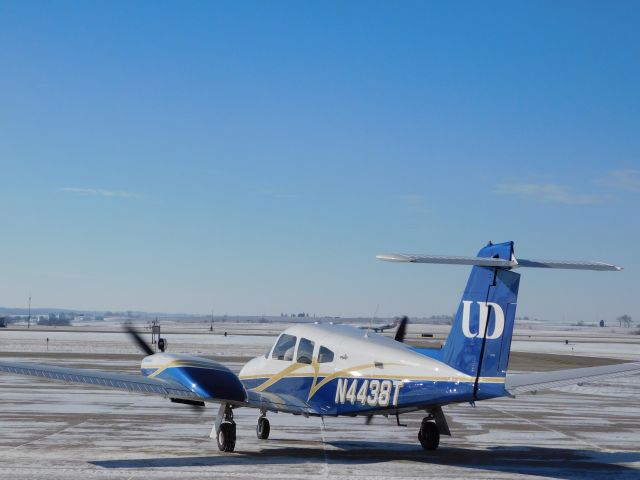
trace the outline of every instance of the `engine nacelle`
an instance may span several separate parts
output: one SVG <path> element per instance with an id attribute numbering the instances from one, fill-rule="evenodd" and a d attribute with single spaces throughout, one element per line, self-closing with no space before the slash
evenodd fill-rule
<path id="1" fill-rule="evenodd" d="M 141 374 L 172 383 L 178 383 L 199 396 L 204 400 L 210 399 L 214 400 L 226 400 L 230 403 L 243 403 L 246 399 L 246 393 L 244 387 L 238 377 L 227 367 L 217 362 L 205 358 L 179 354 L 158 353 L 145 357 L 141 363 Z"/>

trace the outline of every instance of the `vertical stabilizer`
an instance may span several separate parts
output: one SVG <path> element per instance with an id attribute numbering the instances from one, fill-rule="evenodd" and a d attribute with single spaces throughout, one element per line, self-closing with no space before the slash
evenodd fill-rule
<path id="1" fill-rule="evenodd" d="M 461 265 L 473 265 L 472 270 L 445 345 L 442 350 L 442 360 L 458 370 L 474 377 L 474 398 L 487 398 L 492 392 L 503 394 L 514 324 L 520 276 L 512 270 L 523 267 L 532 268 L 604 271 L 621 271 L 622 267 L 609 263 L 588 261 L 515 259 L 513 242 L 494 244 L 490 242 L 475 257 L 413 254 L 403 253 L 389 253 L 377 255 L 378 259 L 392 262 Z"/>
<path id="2" fill-rule="evenodd" d="M 515 316 L 520 275 L 510 270 L 500 267 L 473 266 L 472 270 L 454 320 L 446 343 L 443 349 L 443 362 L 465 373 L 476 377 L 474 394 L 477 398 L 482 392 L 483 378 L 505 377 L 508 363 Z M 480 250 L 477 257 L 499 259 L 509 261 L 513 258 L 513 241 L 499 244 L 489 244 Z"/>

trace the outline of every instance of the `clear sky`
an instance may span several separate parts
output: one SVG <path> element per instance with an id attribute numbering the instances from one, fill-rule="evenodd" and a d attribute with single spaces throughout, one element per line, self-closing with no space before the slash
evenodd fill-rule
<path id="1" fill-rule="evenodd" d="M 640 2 L 596 2 L 203 2 L 175 1 L 42 2 L 2 0 L 0 8 L 0 306 L 25 306 L 31 292 L 34 306 L 206 313 L 273 314 L 302 311 L 334 315 L 372 315 L 379 303 L 379 316 L 449 314 L 456 308 L 468 274 L 468 267 L 387 264 L 374 259 L 375 254 L 388 251 L 472 255 L 488 241 L 514 240 L 521 257 L 609 261 L 626 267 L 622 273 L 523 270 L 518 314 L 542 318 L 594 321 L 627 313 L 640 321 L 640 29 Z"/>

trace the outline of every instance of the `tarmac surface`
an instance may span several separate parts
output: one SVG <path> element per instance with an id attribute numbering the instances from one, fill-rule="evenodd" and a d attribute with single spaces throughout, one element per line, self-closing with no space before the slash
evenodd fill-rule
<path id="1" fill-rule="evenodd" d="M 236 453 L 220 453 L 209 434 L 217 409 L 214 404 L 202 409 L 172 403 L 162 398 L 131 395 L 87 386 L 61 384 L 0 373 L 0 479 L 4 479 L 201 478 L 475 478 L 640 478 L 640 376 L 622 378 L 491 401 L 445 407 L 453 437 L 442 437 L 439 450 L 425 453 L 416 439 L 422 413 L 418 412 L 400 417 L 406 427 L 396 425 L 395 418 L 377 417 L 367 426 L 362 418 L 310 418 L 281 414 L 269 414 L 272 432 L 268 441 L 255 438 L 256 410 L 236 409 L 237 439 Z M 130 351 L 108 355 L 99 334 L 77 351 L 41 351 L 33 351 L 29 334 L 2 345 L 3 331 L 0 335 L 1 358 L 8 360 L 29 361 L 87 368 L 136 371 L 142 356 Z M 549 370 L 612 363 L 618 360 L 581 354 L 512 353 L 511 368 L 517 370 Z M 235 340 L 216 339 L 224 356 L 237 371 L 246 356 L 264 352 L 264 341 L 245 341 L 240 355 L 234 355 L 222 343 Z M 204 349 L 191 340 L 185 343 L 170 341 L 172 352 Z"/>

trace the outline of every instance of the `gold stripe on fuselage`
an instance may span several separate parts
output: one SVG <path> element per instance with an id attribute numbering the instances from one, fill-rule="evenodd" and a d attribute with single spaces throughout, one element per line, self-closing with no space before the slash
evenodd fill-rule
<path id="1" fill-rule="evenodd" d="M 409 376 L 387 375 L 362 374 L 355 375 L 347 373 L 346 375 L 341 374 L 337 376 L 341 377 L 371 379 L 387 379 L 405 381 L 436 381 L 459 382 L 475 382 L 475 377 L 419 377 Z M 480 377 L 479 383 L 505 383 L 505 378 L 499 377 Z M 265 379 L 265 382 L 273 378 L 266 374 L 259 375 L 248 375 L 240 377 L 241 380 L 248 380 Z M 313 378 L 314 374 L 298 373 L 287 374 L 285 378 L 304 378 L 306 377 Z M 335 374 L 328 374 L 318 373 L 318 377 L 328 378 L 329 377 L 336 378 Z M 271 385 L 276 382 L 272 382 L 267 387 Z M 263 387 L 262 384 L 258 386 Z"/>
<path id="2" fill-rule="evenodd" d="M 460 377 L 445 376 L 439 377 L 411 377 L 395 375 L 373 374 L 362 374 L 356 375 L 351 372 L 368 368 L 375 368 L 375 364 L 364 364 L 351 367 L 332 373 L 323 374 L 319 372 L 319 364 L 315 362 L 311 364 L 301 363 L 296 362 L 277 373 L 271 376 L 267 374 L 257 375 L 247 375 L 240 377 L 241 380 L 258 379 L 267 378 L 264 382 L 251 390 L 260 392 L 273 385 L 284 378 L 313 378 L 307 401 L 311 399 L 320 388 L 335 378 L 342 377 L 372 379 L 376 379 L 381 378 L 398 380 L 446 382 L 466 382 L 471 383 L 475 382 L 475 378 L 470 376 Z M 481 377 L 477 380 L 481 383 L 505 383 L 505 377 Z M 304 373 L 294 373 L 295 371 L 310 366 L 314 369 L 314 374 Z M 325 377 L 318 383 L 318 377 Z"/>

